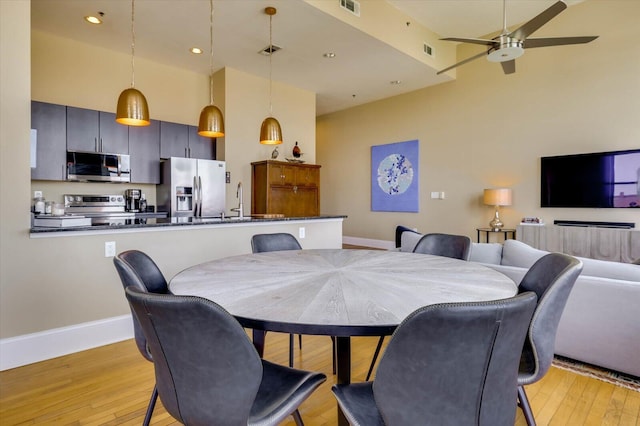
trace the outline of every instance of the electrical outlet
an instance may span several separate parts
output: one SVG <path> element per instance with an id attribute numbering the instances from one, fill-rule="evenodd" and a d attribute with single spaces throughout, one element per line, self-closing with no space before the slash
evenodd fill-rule
<path id="1" fill-rule="evenodd" d="M 299 237 L 300 239 L 304 239 L 305 237 L 305 227 L 299 227 Z"/>
<path id="2" fill-rule="evenodd" d="M 37 198 L 42 197 L 42 191 L 34 191 L 34 198 Z"/>
<path id="3" fill-rule="evenodd" d="M 105 248 L 104 246 L 105 253 L 105 257 L 114 257 L 116 253 L 116 244 L 113 240 L 109 242 L 105 242 Z"/>

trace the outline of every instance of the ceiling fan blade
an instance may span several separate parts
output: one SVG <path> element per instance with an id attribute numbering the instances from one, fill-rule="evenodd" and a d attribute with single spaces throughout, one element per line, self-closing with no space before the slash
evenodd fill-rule
<path id="1" fill-rule="evenodd" d="M 501 62 L 502 67 L 504 72 L 504 74 L 510 74 L 515 73 L 516 68 L 515 67 L 515 59 L 512 59 L 512 60 Z"/>
<path id="2" fill-rule="evenodd" d="M 517 29 L 510 33 L 510 36 L 522 41 L 526 39 L 531 34 L 537 30 L 561 12 L 567 8 L 567 5 L 562 1 L 558 1 L 544 11 L 521 26 Z"/>
<path id="3" fill-rule="evenodd" d="M 446 68 L 437 72 L 436 74 L 438 75 L 447 71 L 454 68 L 464 64 L 481 57 L 486 55 L 488 53 L 486 52 L 482 52 L 478 54 L 466 59 Z"/>
<path id="4" fill-rule="evenodd" d="M 543 38 L 530 38 L 525 40 L 523 44 L 523 48 L 531 48 L 553 46 L 562 45 L 581 44 L 590 42 L 599 37 L 597 36 L 581 36 L 577 37 L 565 37 Z"/>
<path id="5" fill-rule="evenodd" d="M 468 38 L 446 37 L 448 38 L 441 38 L 440 40 L 450 41 L 454 41 L 468 43 L 492 46 L 497 43 L 495 40 Z"/>

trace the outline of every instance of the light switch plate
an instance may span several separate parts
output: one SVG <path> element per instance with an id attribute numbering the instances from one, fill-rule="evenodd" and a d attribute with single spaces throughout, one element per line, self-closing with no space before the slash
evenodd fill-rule
<path id="1" fill-rule="evenodd" d="M 300 239 L 304 239 L 305 237 L 305 227 L 299 227 L 299 237 Z"/>

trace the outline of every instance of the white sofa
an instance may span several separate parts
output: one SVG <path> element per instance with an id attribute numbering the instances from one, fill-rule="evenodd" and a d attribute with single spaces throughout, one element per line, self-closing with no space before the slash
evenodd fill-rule
<path id="1" fill-rule="evenodd" d="M 640 266 L 631 264 L 598 260 L 578 257 L 584 263 L 583 272 L 578 278 L 569 297 L 558 328 L 555 347 L 555 354 L 640 377 Z M 529 268 L 538 259 L 548 253 L 531 247 L 517 240 L 507 240 L 504 244 L 492 243 L 472 243 L 470 261 L 482 263 L 510 277 L 518 284 Z M 422 235 L 411 232 L 402 232 L 400 251 L 411 251 Z"/>

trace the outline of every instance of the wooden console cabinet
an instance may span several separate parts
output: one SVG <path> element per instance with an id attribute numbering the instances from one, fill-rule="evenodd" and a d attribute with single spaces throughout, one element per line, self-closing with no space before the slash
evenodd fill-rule
<path id="1" fill-rule="evenodd" d="M 311 165 L 267 160 L 252 163 L 252 197 L 251 214 L 282 214 L 286 217 L 299 217 L 320 216 L 320 165 Z"/>

